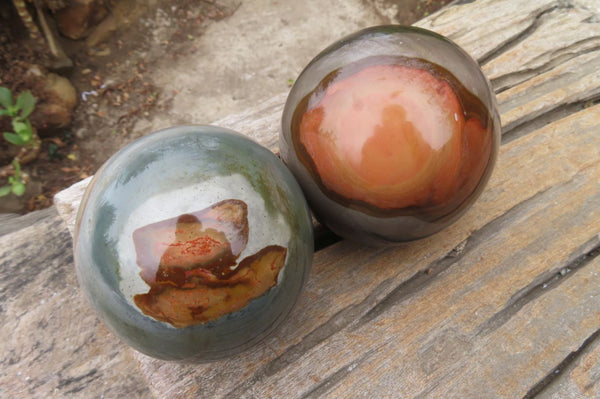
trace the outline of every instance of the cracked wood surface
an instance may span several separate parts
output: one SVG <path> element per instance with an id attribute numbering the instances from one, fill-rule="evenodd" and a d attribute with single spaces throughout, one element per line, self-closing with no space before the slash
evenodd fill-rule
<path id="1" fill-rule="evenodd" d="M 265 341 L 234 358 L 203 365 L 183 365 L 154 360 L 125 347 L 100 324 L 77 289 L 68 234 L 86 181 L 59 194 L 55 201 L 65 225 L 53 208 L 0 230 L 0 315 L 2 324 L 0 397 L 60 396 L 91 397 L 306 397 L 387 397 L 502 398 L 507 397 L 600 398 L 600 103 L 600 17 L 576 2 L 557 0 L 480 0 L 458 2 L 416 24 L 451 37 L 478 59 L 496 89 L 503 122 L 503 142 L 496 171 L 482 196 L 459 222 L 433 237 L 396 248 L 366 248 L 342 240 L 316 252 L 311 277 L 290 318 Z M 285 98 L 283 94 L 242 115 L 235 115 L 214 123 L 243 132 L 276 151 L 279 121 Z"/>

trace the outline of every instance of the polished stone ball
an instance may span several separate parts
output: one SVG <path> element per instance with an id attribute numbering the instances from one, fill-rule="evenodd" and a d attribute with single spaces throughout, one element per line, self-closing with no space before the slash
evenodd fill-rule
<path id="1" fill-rule="evenodd" d="M 299 296 L 310 269 L 313 251 L 312 223 L 308 207 L 297 182 L 285 166 L 273 153 L 247 138 L 229 130 L 208 126 L 184 126 L 163 130 L 137 140 L 110 158 L 97 173 L 87 189 L 79 211 L 74 244 L 75 262 L 81 288 L 100 317 L 117 336 L 140 352 L 162 359 L 192 362 L 210 360 L 237 353 L 262 339 L 286 317 Z"/>
<path id="2" fill-rule="evenodd" d="M 493 91 L 476 62 L 453 42 L 435 33 L 415 27 L 383 26 L 365 29 L 342 39 L 326 49 L 310 62 L 297 79 L 288 97 L 283 113 L 280 146 L 282 158 L 297 178 L 317 218 L 337 235 L 367 244 L 393 244 L 422 238 L 438 232 L 459 218 L 481 193 L 493 169 L 500 141 L 500 123 Z"/>

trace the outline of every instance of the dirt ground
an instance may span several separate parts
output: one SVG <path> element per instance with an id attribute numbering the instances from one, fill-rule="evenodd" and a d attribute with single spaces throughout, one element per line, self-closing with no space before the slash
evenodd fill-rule
<path id="1" fill-rule="evenodd" d="M 181 110 L 189 104 L 178 100 L 180 92 L 185 90 L 185 79 L 190 78 L 181 69 L 190 69 L 192 78 L 195 73 L 189 63 L 201 58 L 205 49 L 200 39 L 211 26 L 222 25 L 226 31 L 229 21 L 235 21 L 236 13 L 251 12 L 241 0 L 112 0 L 108 11 L 117 19 L 117 28 L 104 42 L 92 47 L 86 46 L 85 41 L 58 38 L 67 55 L 74 63 L 73 68 L 62 68 L 57 72 L 68 78 L 77 91 L 78 101 L 69 127 L 40 132 L 42 148 L 38 159 L 23 168 L 29 176 L 28 189 L 23 197 L 9 196 L 0 198 L 0 212 L 22 213 L 50 206 L 55 193 L 94 173 L 108 157 L 126 144 L 157 126 L 176 123 L 208 123 L 236 110 L 248 103 L 236 100 L 248 91 L 241 82 L 232 82 L 241 93 L 224 95 L 221 88 L 235 80 L 251 79 L 255 72 L 231 70 L 218 80 L 206 83 L 215 85 L 206 96 L 225 98 L 224 102 L 197 110 Z M 51 64 L 51 55 L 34 46 L 13 10 L 11 0 L 0 0 L 0 38 L 0 86 L 6 86 L 17 92 L 30 89 L 37 98 L 43 97 L 24 75 L 28 64 L 42 63 Z M 410 24 L 447 4 L 451 0 L 362 0 L 364 11 L 369 18 L 357 19 L 356 26 L 369 22 Z M 295 77 L 287 69 L 284 75 L 276 74 L 278 65 L 274 65 L 269 89 L 275 94 L 287 90 Z M 0 142 L 0 166 L 10 163 L 12 154 L 6 142 Z M 238 25 L 232 24 L 233 28 L 242 29 L 239 33 L 241 41 L 246 19 L 238 17 Z M 269 13 L 268 6 L 282 6 L 283 0 L 263 4 L 261 12 Z M 275 21 L 285 27 L 290 23 L 285 17 Z M 170 86 L 167 82 L 181 80 L 179 86 Z M 156 122 L 156 115 L 165 115 L 164 121 Z M 345 19 L 344 10 L 339 10 L 339 19 Z M 270 23 L 259 19 L 254 24 Z M 309 60 L 307 53 L 301 62 Z M 288 18 L 295 18 L 292 10 Z M 346 23 L 350 30 L 355 25 Z M 224 39 L 223 46 L 231 45 Z M 251 14 L 247 21 L 253 22 Z M 296 64 L 291 71 L 299 69 Z"/>

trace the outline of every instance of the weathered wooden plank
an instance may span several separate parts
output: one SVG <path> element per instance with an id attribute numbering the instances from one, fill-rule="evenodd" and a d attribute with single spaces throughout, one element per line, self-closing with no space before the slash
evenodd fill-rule
<path id="1" fill-rule="evenodd" d="M 589 11 L 578 8 L 571 8 L 567 2 L 562 6 L 544 14 L 539 19 L 535 29 L 508 49 L 495 57 L 483 66 L 483 70 L 492 81 L 498 81 L 503 78 L 504 82 L 500 88 L 512 85 L 537 75 L 541 72 L 578 55 L 600 48 L 600 25 L 593 14 Z"/>
<path id="2" fill-rule="evenodd" d="M 68 188 L 56 194 L 54 198 L 54 203 L 57 210 L 63 219 L 67 228 L 72 236 L 74 234 L 76 219 L 80 203 L 87 187 L 92 180 L 93 175 L 74 184 Z"/>
<path id="3" fill-rule="evenodd" d="M 515 42 L 520 40 L 536 27 L 540 18 L 545 14 L 557 8 L 568 7 L 568 2 L 560 0 L 541 0 L 522 2 L 511 0 L 481 0 L 479 1 L 459 1 L 448 7 L 416 23 L 414 25 L 435 31 L 452 39 L 465 49 L 477 60 L 485 60 L 501 52 Z"/>
<path id="4" fill-rule="evenodd" d="M 368 348 L 367 356 L 352 357 L 346 353 L 346 364 L 351 365 L 351 372 L 326 392 L 332 397 L 348 397 L 359 389 L 362 397 L 385 396 L 416 397 L 482 397 L 491 398 L 522 397 L 528 393 L 532 384 L 555 370 L 555 366 L 579 346 L 598 325 L 597 321 L 587 316 L 586 311 L 591 302 L 597 301 L 598 289 L 595 279 L 600 263 L 590 265 L 550 292 L 529 303 L 497 330 L 492 333 L 479 335 L 477 330 L 472 331 L 468 329 L 477 325 L 477 318 L 484 314 L 489 315 L 490 307 L 485 300 L 477 307 L 464 305 L 472 299 L 456 298 L 469 293 L 469 289 L 459 290 L 460 279 L 448 286 L 448 279 L 440 280 L 444 285 L 433 285 L 403 308 L 394 309 L 371 325 L 355 332 L 360 338 L 360 343 Z M 341 348 L 349 341 L 337 336 L 337 343 L 326 343 L 327 347 Z M 476 256 L 482 252 L 476 251 L 455 266 L 461 269 Z M 432 300 L 436 310 L 449 318 L 430 316 Z M 597 397 L 598 391 L 592 386 L 586 388 L 591 397 Z M 463 269 L 446 275 L 451 280 L 460 273 L 469 273 Z M 370 344 L 375 335 L 380 346 L 372 348 Z M 411 384 L 397 384 L 398 375 Z M 399 328 L 398 318 L 405 320 L 404 327 Z M 326 361 L 310 357 L 307 361 Z M 591 298 L 581 302 L 581 295 Z M 416 311 L 426 311 L 421 316 Z M 478 267 L 476 262 L 469 267 Z"/>
<path id="5" fill-rule="evenodd" d="M 501 93 L 497 97 L 500 111 L 502 112 L 504 131 L 508 132 L 517 126 L 533 120 L 542 115 L 554 112 L 559 108 L 600 98 L 600 50 L 581 55 L 561 64 L 554 68 Z"/>
<path id="6" fill-rule="evenodd" d="M 142 376 L 134 372 L 136 364 L 129 350 L 103 326 L 85 301 L 77 283 L 73 264 L 71 238 L 69 232 L 54 208 L 28 216 L 36 223 L 15 228 L 3 235 L 0 250 L 0 368 L 0 398 L 58 397 L 75 396 L 84 397 L 148 397 L 149 391 Z"/>
<path id="7" fill-rule="evenodd" d="M 593 334 L 588 337 L 580 347 L 573 351 L 565 358 L 568 362 L 561 363 L 551 370 L 547 380 L 542 380 L 539 388 L 529 392 L 531 396 L 536 395 L 540 398 L 551 398 L 555 399 L 570 398 L 595 398 L 600 397 L 600 330 L 596 330 Z M 593 278 L 597 281 L 598 277 L 597 273 Z"/>
<path id="8" fill-rule="evenodd" d="M 32 225 L 41 220 L 46 218 L 51 215 L 56 216 L 56 209 L 46 209 L 41 211 L 32 212 L 26 215 L 22 215 L 10 213 L 4 214 L 0 214 L 0 236 L 13 232 Z"/>

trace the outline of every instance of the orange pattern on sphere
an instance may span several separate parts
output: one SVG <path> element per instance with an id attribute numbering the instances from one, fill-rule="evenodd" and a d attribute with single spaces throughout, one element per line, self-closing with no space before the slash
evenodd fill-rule
<path id="1" fill-rule="evenodd" d="M 239 200 L 225 200 L 201 211 L 154 223 L 137 229 L 133 234 L 138 266 L 142 269 L 139 276 L 150 286 L 149 293 L 134 295 L 134 302 L 146 315 L 179 328 L 205 323 L 244 308 L 253 299 L 259 297 L 276 284 L 279 272 L 285 263 L 287 248 L 271 244 L 237 263 L 237 259 L 246 246 L 249 232 L 246 203 Z"/>
<path id="2" fill-rule="evenodd" d="M 454 207 L 466 198 L 475 188 L 486 168 L 492 146 L 490 129 L 463 109 L 461 101 L 449 83 L 426 70 L 402 65 L 374 65 L 346 77 L 335 80 L 322 91 L 313 93 L 310 106 L 301 117 L 298 131 L 299 141 L 310 158 L 321 182 L 327 190 L 352 201 L 361 201 L 379 209 L 388 210 L 415 207 L 438 209 Z"/>

